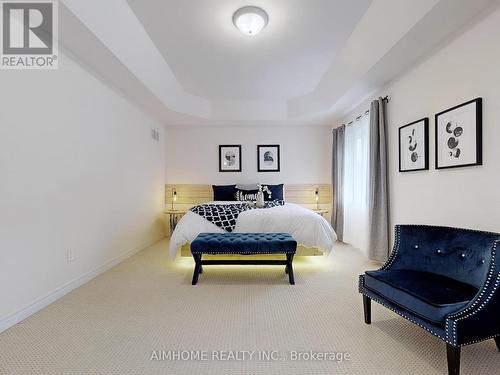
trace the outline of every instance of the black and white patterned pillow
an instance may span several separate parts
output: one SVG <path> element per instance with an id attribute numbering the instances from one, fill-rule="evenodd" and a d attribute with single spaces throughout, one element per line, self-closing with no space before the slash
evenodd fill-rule
<path id="1" fill-rule="evenodd" d="M 236 201 L 255 201 L 257 200 L 257 196 L 258 190 L 245 190 L 237 189 L 235 195 Z"/>

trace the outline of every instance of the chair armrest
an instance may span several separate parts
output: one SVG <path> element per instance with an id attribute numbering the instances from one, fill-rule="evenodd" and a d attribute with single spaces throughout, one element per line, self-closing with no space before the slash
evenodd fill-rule
<path id="1" fill-rule="evenodd" d="M 390 269 L 400 254 L 401 232 L 401 225 L 396 225 L 394 231 L 395 234 L 394 238 L 395 238 L 394 242 L 393 249 L 387 261 L 386 262 L 379 270 L 386 270 Z"/>
<path id="2" fill-rule="evenodd" d="M 491 263 L 485 283 L 477 294 L 468 305 L 459 311 L 447 317 L 445 326 L 447 341 L 456 346 L 466 345 L 491 338 L 500 335 L 500 260 L 496 256 L 497 248 L 500 248 L 500 241 L 495 241 L 493 247 L 491 255 Z"/>

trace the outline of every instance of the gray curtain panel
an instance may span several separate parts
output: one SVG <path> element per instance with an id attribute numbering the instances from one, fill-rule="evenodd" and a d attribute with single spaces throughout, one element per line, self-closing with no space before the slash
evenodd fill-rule
<path id="1" fill-rule="evenodd" d="M 331 220 L 332 221 L 332 225 L 337 235 L 339 241 L 343 241 L 344 217 L 344 209 L 343 192 L 344 186 L 343 182 L 344 168 L 344 155 L 345 133 L 345 124 L 333 130 L 332 161 L 332 175 L 333 197 L 333 204 Z"/>
<path id="2" fill-rule="evenodd" d="M 382 262 L 387 260 L 390 251 L 389 246 L 388 196 L 387 169 L 387 147 L 386 143 L 387 113 L 387 103 L 385 99 L 380 98 L 371 102 L 370 117 L 369 166 L 368 172 L 369 184 L 368 192 L 369 202 L 368 201 L 369 221 L 368 255 L 371 259 Z"/>

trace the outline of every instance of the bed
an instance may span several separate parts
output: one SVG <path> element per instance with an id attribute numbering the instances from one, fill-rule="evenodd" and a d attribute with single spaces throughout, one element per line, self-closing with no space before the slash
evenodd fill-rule
<path id="1" fill-rule="evenodd" d="M 308 256 L 329 254 L 337 237 L 329 222 L 319 214 L 298 204 L 288 203 L 269 208 L 253 209 L 239 213 L 233 233 L 256 232 L 283 232 L 290 233 L 298 243 L 296 256 Z M 170 240 L 169 253 L 171 258 L 175 259 L 180 249 L 181 256 L 191 256 L 190 249 L 190 244 L 199 233 L 224 233 L 223 229 L 196 213 L 189 211 L 179 220 Z M 226 201 L 214 201 L 203 204 L 210 205 L 245 204 L 244 202 Z"/>

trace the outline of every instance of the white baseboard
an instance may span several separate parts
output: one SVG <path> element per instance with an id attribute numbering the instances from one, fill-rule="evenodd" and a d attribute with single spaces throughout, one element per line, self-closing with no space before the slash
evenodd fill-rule
<path id="1" fill-rule="evenodd" d="M 27 318 L 70 292 L 91 280 L 100 274 L 108 270 L 138 252 L 158 242 L 163 238 L 163 235 L 158 238 L 145 245 L 131 250 L 111 260 L 91 271 L 86 273 L 79 277 L 68 282 L 62 286 L 56 289 L 44 296 L 36 300 L 26 307 L 15 313 L 0 321 L 0 333 L 4 331 Z"/>

